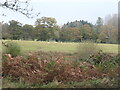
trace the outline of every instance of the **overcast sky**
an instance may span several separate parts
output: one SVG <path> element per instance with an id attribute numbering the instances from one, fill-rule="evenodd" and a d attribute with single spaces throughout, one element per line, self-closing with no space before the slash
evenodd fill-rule
<path id="1" fill-rule="evenodd" d="M 25 16 L 17 12 L 12 11 L 8 9 L 3 9 L 5 8 L 0 7 L 0 15 L 4 14 L 7 15 L 6 17 L 0 16 L 0 22 L 2 21 L 7 22 L 11 20 L 16 20 L 24 24 L 29 24 L 34 25 L 35 22 L 37 18 L 40 18 L 44 16 L 49 17 L 53 17 L 57 20 L 57 24 L 59 25 L 63 25 L 63 24 L 71 21 L 80 20 L 86 20 L 94 24 L 96 21 L 98 17 L 102 17 L 104 19 L 106 15 L 111 14 L 119 13 L 118 12 L 118 1 L 120 0 L 32 0 L 28 3 L 30 3 L 30 6 L 28 7 L 32 7 L 34 8 L 34 12 L 40 12 L 41 14 L 37 17 L 33 19 L 29 19 Z M 5 0 L 1 0 L 3 1 Z"/>

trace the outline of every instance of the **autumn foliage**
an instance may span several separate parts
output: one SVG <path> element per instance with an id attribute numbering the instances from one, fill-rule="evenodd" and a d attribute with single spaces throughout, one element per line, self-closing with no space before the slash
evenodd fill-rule
<path id="1" fill-rule="evenodd" d="M 101 69 L 100 64 L 94 64 L 90 62 L 94 62 L 94 60 L 98 58 L 102 64 L 104 61 L 101 60 L 104 60 L 106 58 L 112 59 L 112 56 L 98 53 L 95 55 L 90 57 L 90 61 L 88 63 L 88 60 L 84 61 L 76 61 L 75 58 L 75 56 L 66 55 L 62 53 L 51 53 L 39 52 L 35 53 L 31 53 L 28 55 L 23 57 L 23 56 L 12 57 L 10 54 L 4 54 L 3 57 L 3 77 L 10 76 L 11 76 L 13 80 L 18 80 L 22 78 L 24 82 L 31 83 L 48 83 L 52 81 L 62 82 L 75 81 L 82 81 L 86 79 L 87 80 L 98 78 L 111 77 L 116 77 L 118 74 L 118 69 L 117 71 L 118 66 L 117 64 L 113 65 L 112 64 L 113 68 L 109 69 L 106 71 Z M 75 60 L 68 60 L 70 59 L 74 59 Z M 99 57 L 100 55 L 101 59 L 97 57 Z M 106 65 L 108 64 L 103 64 Z"/>

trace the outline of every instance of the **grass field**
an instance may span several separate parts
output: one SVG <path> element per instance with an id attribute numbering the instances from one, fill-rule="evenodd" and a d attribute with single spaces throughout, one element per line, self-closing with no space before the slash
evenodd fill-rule
<path id="1" fill-rule="evenodd" d="M 13 42 L 17 42 L 21 47 L 22 51 L 22 53 L 24 53 L 32 51 L 49 51 L 64 52 L 73 53 L 77 51 L 78 47 L 79 44 L 77 43 L 65 43 L 57 42 L 59 43 L 53 42 L 48 42 L 34 41 L 24 41 L 16 40 Z M 97 44 L 102 51 L 103 49 L 103 52 L 110 53 L 118 53 L 118 45 L 116 44 Z M 79 43 L 82 45 L 83 45 L 83 43 Z"/>
<path id="2" fill-rule="evenodd" d="M 90 49 L 88 49 L 92 47 L 88 43 L 89 47 L 86 49 L 82 47 L 86 45 L 83 43 L 62 43 L 58 42 L 58 43 L 54 42 L 50 42 L 32 41 L 24 41 L 16 40 L 12 42 L 17 42 L 21 47 L 23 58 L 22 56 L 14 57 L 10 57 L 10 55 L 3 55 L 3 61 L 2 63 L 3 69 L 2 69 L 4 73 L 3 75 L 8 75 L 3 77 L 3 88 L 100 88 L 98 87 L 111 88 L 118 87 L 118 66 L 119 60 L 117 56 L 116 55 L 118 52 L 118 45 L 116 44 L 96 44 L 100 47 L 98 48 L 104 51 L 100 53 L 95 53 L 94 57 L 89 58 L 88 55 L 91 55 L 87 52 L 92 52 L 91 50 L 95 51 L 95 48 Z M 28 54 L 27 52 L 31 52 L 32 51 L 47 51 L 45 52 L 40 52 Z M 55 53 L 57 52 L 63 52 L 72 53 L 74 54 L 59 53 Z M 103 52 L 110 53 L 115 53 L 115 55 L 113 54 L 107 54 L 103 53 Z M 77 52 L 78 50 L 79 52 L 78 48 L 83 48 L 79 50 L 83 53 Z M 54 51 L 52 52 L 47 52 L 49 51 Z M 26 55 L 24 58 L 24 54 Z M 16 51 L 16 50 L 17 49 L 13 50 Z M 86 56 L 85 58 L 83 57 Z M 89 60 L 90 62 L 87 61 Z M 11 75 L 10 77 L 8 76 Z M 35 84 L 38 83 L 40 84 Z"/>

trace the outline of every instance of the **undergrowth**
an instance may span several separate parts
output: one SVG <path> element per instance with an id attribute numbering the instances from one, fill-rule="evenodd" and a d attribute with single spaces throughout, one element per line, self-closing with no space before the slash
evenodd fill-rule
<path id="1" fill-rule="evenodd" d="M 100 52 L 93 54 L 95 55 L 90 55 L 87 59 L 82 61 L 78 61 L 76 55 L 71 55 L 63 53 L 41 52 L 29 53 L 26 57 L 20 56 L 14 57 L 10 54 L 3 54 L 3 63 L 2 61 L 3 67 L 3 87 L 5 87 L 6 83 L 4 82 L 8 82 L 6 87 L 14 87 L 18 88 L 21 87 L 25 88 L 29 87 L 50 88 L 77 88 L 82 87 L 87 88 L 108 87 L 118 87 L 117 82 L 118 77 L 120 72 L 119 73 L 118 67 L 119 69 L 118 59 L 118 55 L 114 56 L 107 54 L 106 54 L 101 51 Z M 8 84 L 9 82 L 10 84 L 10 85 Z"/>

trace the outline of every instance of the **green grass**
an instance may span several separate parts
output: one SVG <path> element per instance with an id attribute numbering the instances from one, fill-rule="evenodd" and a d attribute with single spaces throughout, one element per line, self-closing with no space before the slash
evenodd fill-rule
<path id="1" fill-rule="evenodd" d="M 30 85 L 28 84 L 26 84 L 21 81 L 13 81 L 15 82 L 11 81 L 11 77 L 5 77 L 7 78 L 3 78 L 2 87 L 3 88 L 30 88 Z"/>
<path id="2" fill-rule="evenodd" d="M 89 80 L 85 80 L 81 82 L 75 82 L 77 81 L 72 82 L 74 81 L 64 83 L 58 82 L 52 81 L 54 82 L 50 82 L 47 84 L 35 84 L 31 85 L 33 84 L 28 84 L 21 81 L 16 81 L 12 82 L 10 77 L 6 77 L 8 78 L 4 78 L 2 85 L 3 87 L 1 88 L 119 88 L 118 82 L 117 78 L 113 79 L 105 78 L 101 78 Z"/>
<path id="3" fill-rule="evenodd" d="M 61 52 L 65 52 L 72 53 L 77 52 L 78 46 L 79 44 L 77 43 L 63 43 L 57 42 L 59 43 L 52 42 L 48 42 L 34 41 L 24 41 L 17 40 L 13 41 L 16 42 L 21 46 L 23 54 L 24 53 L 32 51 L 52 51 Z M 102 51 L 103 49 L 103 52 L 110 53 L 118 53 L 118 45 L 116 44 L 98 44 L 98 46 L 99 46 Z M 82 46 L 84 44 L 82 43 L 81 43 Z"/>

